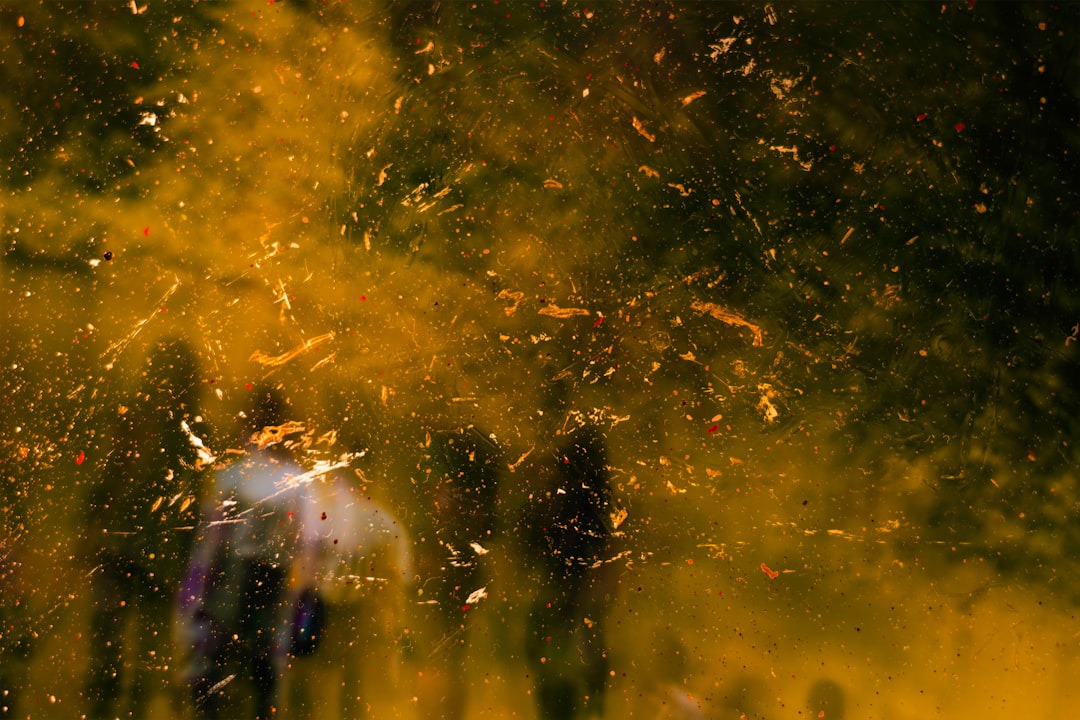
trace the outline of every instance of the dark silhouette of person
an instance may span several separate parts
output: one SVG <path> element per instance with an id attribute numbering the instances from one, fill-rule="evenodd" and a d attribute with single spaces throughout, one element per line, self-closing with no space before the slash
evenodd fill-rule
<path id="1" fill-rule="evenodd" d="M 841 685 L 830 679 L 818 679 L 809 690 L 807 697 L 807 708 L 809 717 L 824 717 L 833 720 L 844 720 L 846 714 L 845 691 Z"/>
<path id="2" fill-rule="evenodd" d="M 146 717 L 150 701 L 159 693 L 174 695 L 170 604 L 188 561 L 206 455 L 201 445 L 207 432 L 198 415 L 199 386 L 197 357 L 184 340 L 159 341 L 145 359 L 137 391 L 119 405 L 117 426 L 103 466 L 100 483 L 91 491 L 87 526 L 86 549 L 89 555 L 92 600 L 89 640 L 89 673 L 86 689 L 89 718 Z"/>
<path id="3" fill-rule="evenodd" d="M 414 483 L 415 509 L 410 529 L 415 542 L 416 586 L 411 592 L 420 616 L 411 651 L 424 669 L 418 695 L 422 717 L 455 720 L 464 717 L 467 698 L 465 661 L 469 620 L 482 606 L 487 579 L 482 566 L 496 530 L 495 514 L 498 500 L 499 458 L 496 445 L 474 426 L 452 431 L 437 431 L 427 434 Z"/>
<path id="4" fill-rule="evenodd" d="M 286 405 L 276 389 L 257 388 L 243 415 L 244 454 L 235 462 L 214 474 L 214 489 L 205 503 L 190 567 L 178 596 L 178 634 L 189 655 L 182 675 L 191 688 L 197 717 L 208 719 L 250 717 L 262 720 L 273 717 L 283 660 L 291 644 L 292 614 L 286 586 L 290 565 L 300 552 L 307 476 L 292 457 L 290 436 L 302 428 L 298 423 L 286 421 Z"/>
<path id="5" fill-rule="evenodd" d="M 12 413 L 5 407 L 5 414 L 0 419 L 0 717 L 16 717 L 20 712 L 20 700 L 26 688 L 34 644 L 34 626 L 29 608 L 32 593 L 34 573 L 25 567 L 28 551 L 26 542 L 28 518 L 27 505 L 32 478 L 30 448 L 17 441 L 16 425 Z M 11 399 L 10 390 L 14 395 L 14 387 L 0 378 L 0 396 L 5 404 Z"/>
<path id="6" fill-rule="evenodd" d="M 553 457 L 533 466 L 538 485 L 526 506 L 521 536 L 535 591 L 526 631 L 526 657 L 536 684 L 538 716 L 544 720 L 567 720 L 592 715 L 601 717 L 609 665 L 604 627 L 615 579 L 609 561 L 612 532 L 609 511 L 609 476 L 603 439 L 596 429 L 587 425 L 570 433 Z"/>
<path id="7" fill-rule="evenodd" d="M 0 629 L 0 717 L 15 717 L 19 709 L 19 698 L 26 687 L 33 643 L 26 610 L 29 595 L 25 590 L 29 587 L 20 556 L 21 535 L 0 535 Z M 5 510 L 9 506 L 5 504 L 0 510 Z M 9 481 L 4 476 L 0 481 Z M 0 527 L 16 527 L 6 525 Z"/>

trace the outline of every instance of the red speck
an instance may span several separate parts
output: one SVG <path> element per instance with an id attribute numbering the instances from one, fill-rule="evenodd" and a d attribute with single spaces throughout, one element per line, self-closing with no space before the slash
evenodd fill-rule
<path id="1" fill-rule="evenodd" d="M 135 69 L 140 69 L 140 67 L 138 63 L 134 61 L 131 63 L 131 67 Z"/>
<path id="2" fill-rule="evenodd" d="M 718 431 L 718 424 L 714 424 L 706 431 L 710 434 L 714 433 Z"/>
<path id="3" fill-rule="evenodd" d="M 1027 458 L 1029 462 L 1035 462 L 1036 460 L 1036 456 L 1034 452 L 1035 451 L 1029 451 L 1027 455 Z"/>
<path id="4" fill-rule="evenodd" d="M 838 147 L 834 144 L 833 144 L 829 146 L 829 151 L 831 152 L 835 152 L 837 148 Z"/>
<path id="5" fill-rule="evenodd" d="M 361 302 L 363 302 L 367 300 L 366 295 L 361 295 L 360 298 Z"/>
<path id="6" fill-rule="evenodd" d="M 85 460 L 85 452 L 81 450 L 76 458 L 76 464 L 78 465 L 82 465 Z"/>
<path id="7" fill-rule="evenodd" d="M 920 113 L 916 118 L 916 122 L 921 122 L 925 120 L 928 116 L 928 113 Z"/>
<path id="8" fill-rule="evenodd" d="M 961 132 L 966 128 L 966 124 L 962 122 L 959 122 L 953 125 L 954 129 L 957 132 Z"/>
<path id="9" fill-rule="evenodd" d="M 779 574 L 779 572 L 772 570 L 763 562 L 760 567 L 763 572 L 771 579 L 775 579 Z"/>
<path id="10" fill-rule="evenodd" d="M 468 611 L 471 607 L 472 606 L 465 604 L 467 605 L 462 605 L 461 608 L 462 611 Z"/>
<path id="11" fill-rule="evenodd" d="M 245 387 L 247 390 L 251 390 L 253 389 L 253 385 L 250 383 L 245 383 Z"/>
<path id="12" fill-rule="evenodd" d="M 145 226 L 143 230 L 143 235 L 148 237 L 150 229 L 149 226 Z"/>
<path id="13" fill-rule="evenodd" d="M 604 319 L 602 315 L 595 321 L 593 326 L 594 328 L 598 327 L 602 324 Z"/>

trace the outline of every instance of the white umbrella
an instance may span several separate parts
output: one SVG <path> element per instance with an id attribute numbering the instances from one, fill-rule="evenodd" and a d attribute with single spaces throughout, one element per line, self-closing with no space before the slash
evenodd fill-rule
<path id="1" fill-rule="evenodd" d="M 303 548 L 294 565 L 293 582 L 298 589 L 315 589 L 323 600 L 330 602 L 346 601 L 365 585 L 390 582 L 403 583 L 411 569 L 411 552 L 407 534 L 402 526 L 387 509 L 362 493 L 351 481 L 347 473 L 327 472 L 304 487 L 303 509 L 300 518 Z"/>

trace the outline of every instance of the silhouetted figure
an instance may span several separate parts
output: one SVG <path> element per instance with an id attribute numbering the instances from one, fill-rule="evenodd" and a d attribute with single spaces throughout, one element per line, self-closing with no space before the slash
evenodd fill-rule
<path id="1" fill-rule="evenodd" d="M 197 418 L 198 384 L 196 356 L 184 342 L 159 342 L 145 361 L 139 390 L 118 407 L 118 423 L 103 469 L 101 482 L 91 493 L 88 520 L 87 550 L 90 557 L 93 606 L 89 639 L 89 676 L 86 689 L 90 718 L 145 717 L 153 696 L 174 689 L 172 667 L 171 600 L 187 565 L 200 494 L 201 470 L 206 459 L 199 454 L 205 431 Z"/>
<path id="2" fill-rule="evenodd" d="M 412 527 L 415 543 L 417 585 L 412 598 L 420 615 L 411 649 L 422 668 L 422 681 L 418 690 L 421 717 L 457 720 L 464 717 L 466 698 L 465 656 L 469 618 L 482 609 L 488 579 L 481 568 L 494 536 L 499 474 L 497 446 L 474 427 L 454 432 L 433 432 L 428 436 L 414 482 L 415 497 Z"/>
<path id="3" fill-rule="evenodd" d="M 274 391 L 259 390 L 255 394 L 253 406 L 246 414 L 246 455 L 215 475 L 214 491 L 203 513 L 191 565 L 178 597 L 179 634 L 190 655 L 184 674 L 192 690 L 197 717 L 208 719 L 250 717 L 265 720 L 274 714 L 279 675 L 291 640 L 292 616 L 286 584 L 290 564 L 302 548 L 301 522 L 309 477 L 292 457 L 285 443 L 295 424 L 284 422 L 284 404 Z"/>
<path id="4" fill-rule="evenodd" d="M 19 700 L 26 688 L 32 651 L 34 630 L 28 605 L 33 586 L 33 572 L 23 567 L 26 554 L 27 515 L 26 506 L 34 474 L 29 466 L 30 450 L 17 442 L 12 413 L 6 413 L 0 420 L 0 718 L 25 716 L 29 711 L 21 712 Z M 0 378 L 0 397 L 9 398 L 8 391 L 13 388 Z"/>
<path id="5" fill-rule="evenodd" d="M 845 706 L 845 692 L 842 686 L 830 679 L 820 679 L 808 690 L 807 702 L 808 718 L 822 717 L 831 720 L 842 720 L 846 717 Z"/>
<path id="6" fill-rule="evenodd" d="M 0 717 L 15 717 L 20 708 L 18 700 L 26 686 L 32 646 L 32 633 L 28 623 L 27 601 L 28 597 L 26 590 L 30 586 L 22 570 L 22 564 L 18 556 L 18 546 L 21 536 L 0 537 L 0 618 Z M 6 482 L 9 478 L 3 477 L 0 481 Z"/>
<path id="7" fill-rule="evenodd" d="M 287 717 L 330 717 L 356 719 L 366 716 L 372 684 L 383 690 L 394 681 L 398 635 L 405 623 L 404 589 L 412 568 L 409 537 L 390 511 L 359 490 L 357 477 L 345 470 L 336 470 L 311 480 L 302 520 L 304 545 L 290 572 L 290 602 L 294 615 L 293 638 L 287 675 Z"/>
<path id="8" fill-rule="evenodd" d="M 594 428 L 584 427 L 571 434 L 554 459 L 536 468 L 540 485 L 529 500 L 524 521 L 525 556 L 529 559 L 536 590 L 527 628 L 526 655 L 537 686 L 538 716 L 545 720 L 601 716 L 609 666 L 604 631 L 613 582 L 612 566 L 608 563 L 612 533 L 608 498 L 609 480 L 602 438 Z"/>

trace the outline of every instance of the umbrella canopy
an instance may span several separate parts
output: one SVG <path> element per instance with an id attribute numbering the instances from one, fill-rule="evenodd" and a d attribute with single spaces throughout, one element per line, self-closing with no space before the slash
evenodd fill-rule
<path id="1" fill-rule="evenodd" d="M 351 481 L 347 473 L 331 470 L 303 485 L 300 521 L 303 547 L 294 567 L 294 582 L 301 587 L 316 588 L 323 599 L 333 602 L 346 600 L 366 585 L 404 581 L 412 564 L 408 536 L 403 527 L 387 509 L 360 491 Z"/>
<path id="2" fill-rule="evenodd" d="M 239 461 L 221 472 L 216 478 L 211 526 L 228 525 L 231 556 L 237 559 L 259 559 L 287 566 L 299 550 L 301 538 L 299 522 L 309 497 L 308 490 L 311 476 L 285 455 L 269 449 L 256 449 Z"/>

